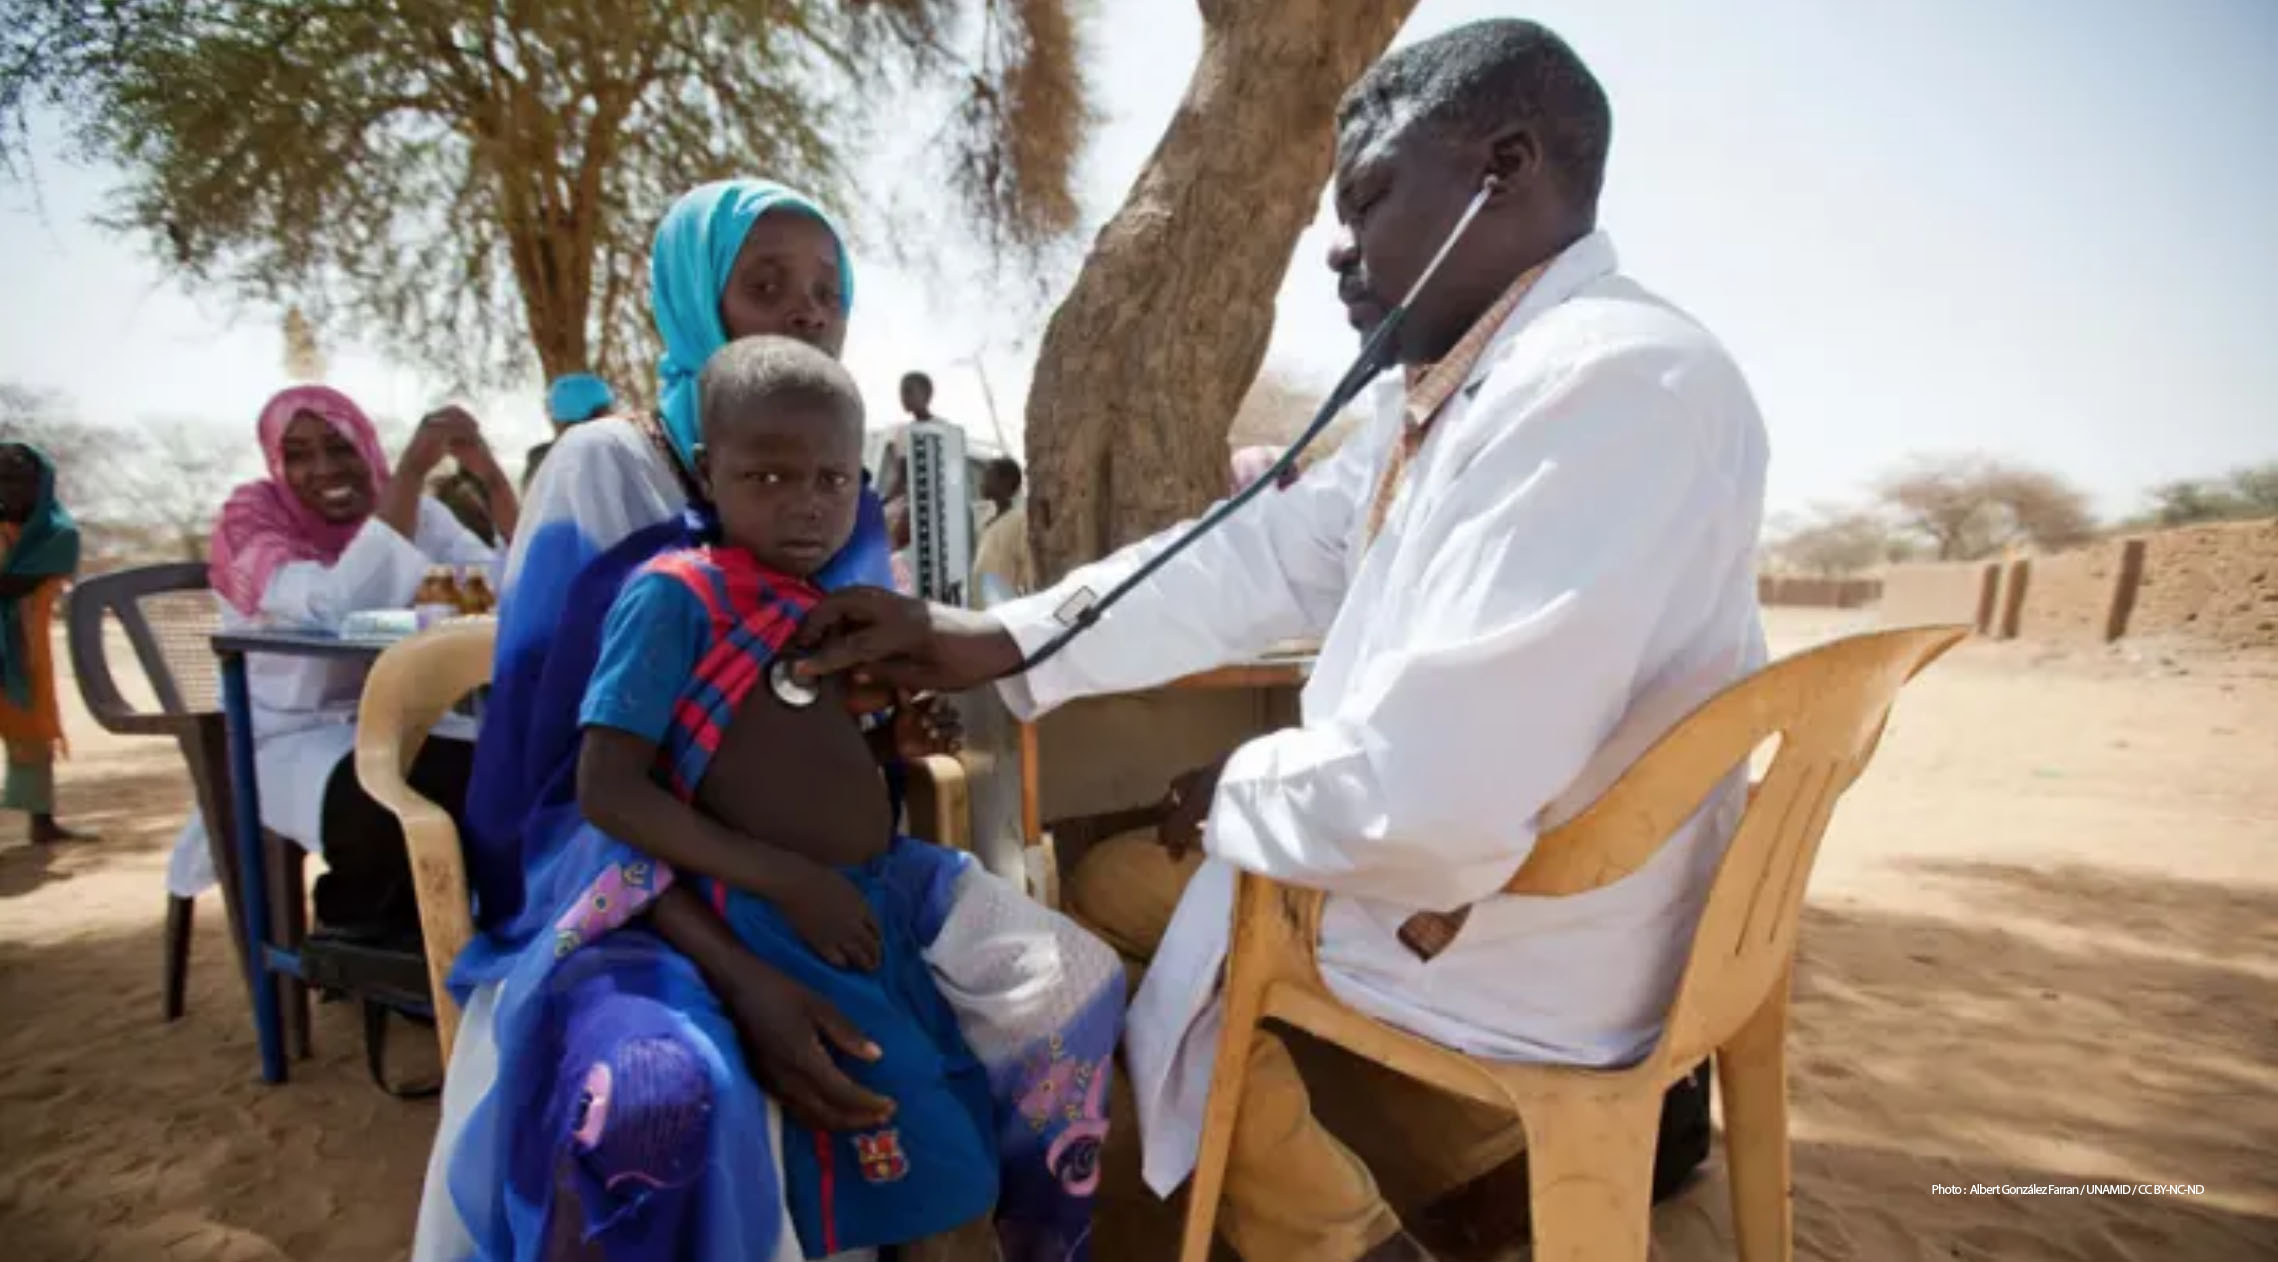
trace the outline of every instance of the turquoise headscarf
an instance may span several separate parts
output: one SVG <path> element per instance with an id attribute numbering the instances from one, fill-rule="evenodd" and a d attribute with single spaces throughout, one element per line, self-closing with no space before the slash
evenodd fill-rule
<path id="1" fill-rule="evenodd" d="M 767 180 L 741 179 L 705 184 L 680 197 L 659 225 L 651 251 L 652 309 L 665 350 L 660 363 L 660 406 L 666 431 L 684 461 L 692 462 L 698 435 L 697 379 L 709 357 L 728 341 L 717 309 L 735 260 L 754 221 L 773 210 L 788 210 L 808 215 L 824 225 L 838 243 L 842 312 L 851 313 L 853 279 L 843 234 L 829 216 L 807 196 Z"/>
<path id="2" fill-rule="evenodd" d="M 614 405 L 614 396 L 609 386 L 598 377 L 588 373 L 571 373 L 556 378 L 549 387 L 547 398 L 548 413 L 551 420 L 562 425 L 579 423 L 603 414 Z"/>
<path id="3" fill-rule="evenodd" d="M 46 453 L 27 443 L 0 444 L 27 453 L 38 470 L 33 507 L 15 542 L 0 562 L 0 573 L 10 577 L 48 578 L 69 576 L 77 570 L 81 540 L 76 522 L 55 496 L 55 469 Z M 32 697 L 26 631 L 21 622 L 20 599 L 0 598 L 0 686 L 14 706 L 29 707 Z"/>

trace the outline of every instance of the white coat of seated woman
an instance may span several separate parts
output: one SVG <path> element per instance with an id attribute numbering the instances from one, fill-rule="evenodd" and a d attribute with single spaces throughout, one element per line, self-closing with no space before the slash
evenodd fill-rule
<path id="1" fill-rule="evenodd" d="M 496 553 L 423 488 L 446 454 L 484 483 L 492 520 L 510 533 L 517 513 L 514 493 L 470 414 L 453 407 L 425 417 L 391 470 L 370 420 L 346 395 L 325 386 L 299 386 L 280 392 L 264 407 L 257 430 L 270 476 L 235 489 L 215 525 L 211 574 L 224 629 L 287 628 L 336 631 L 358 611 L 409 609 L 426 574 L 435 566 L 477 567 L 495 581 Z M 351 763 L 357 707 L 368 666 L 358 660 L 254 654 L 247 661 L 263 826 L 325 856 L 329 869 L 316 891 L 317 919 L 336 928 L 380 932 L 417 923 L 401 835 L 393 816 L 363 793 Z M 457 814 L 471 767 L 471 725 L 446 723 L 415 762 L 413 785 Z M 179 861 L 172 885 L 185 885 Z"/>

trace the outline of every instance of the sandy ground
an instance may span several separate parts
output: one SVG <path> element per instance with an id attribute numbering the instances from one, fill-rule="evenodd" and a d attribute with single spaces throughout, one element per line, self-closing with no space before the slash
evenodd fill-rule
<path id="1" fill-rule="evenodd" d="M 1792 1042 L 1798 1252 L 1819 1259 L 2217 1260 L 2278 1256 L 2278 660 L 2217 660 L 2152 646 L 2111 653 L 1973 645 L 1912 688 L 1872 769 L 1838 813 L 1810 891 Z M 353 1011 L 319 1008 L 315 1054 L 283 1088 L 260 1085 L 246 1004 L 216 899 L 202 901 L 188 1017 L 171 1027 L 159 1021 L 161 870 L 188 791 L 170 743 L 110 738 L 76 712 L 61 796 L 67 822 L 103 832 L 99 844 L 42 852 L 24 845 L 15 817 L 0 829 L 0 1255 L 12 1259 L 393 1259 L 405 1256 L 435 1106 L 387 1099 L 364 1079 Z M 1720 1170 L 1655 1214 L 1656 1259 L 1733 1257 Z M 2199 1184 L 2203 1195 L 1936 1196 L 1932 1184 Z M 1849 618 L 1778 612 L 1772 630 L 1783 651 L 1856 626 Z M 398 1041 L 404 1069 L 433 1065 L 432 1045 L 412 1031 Z"/>

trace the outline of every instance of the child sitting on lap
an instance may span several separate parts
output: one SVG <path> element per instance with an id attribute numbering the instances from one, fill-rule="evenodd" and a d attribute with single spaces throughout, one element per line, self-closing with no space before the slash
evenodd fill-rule
<path id="1" fill-rule="evenodd" d="M 832 680 L 777 690 L 768 667 L 820 593 L 809 581 L 853 536 L 861 485 L 862 404 L 850 375 L 826 354 L 785 338 L 732 342 L 709 362 L 700 381 L 702 443 L 696 472 L 717 518 L 717 542 L 659 555 L 627 584 L 608 616 L 599 663 L 583 703 L 578 798 L 583 814 L 603 831 L 684 873 L 711 878 L 706 894 L 745 946 L 837 1007 L 881 1052 L 874 1062 L 841 1061 L 851 1078 L 895 1103 L 891 1119 L 863 1133 L 805 1132 L 787 1124 L 783 1144 L 787 1203 L 808 1256 L 918 1239 L 986 1216 L 999 1195 L 998 1120 L 993 1118 L 990 1075 L 969 1047 L 922 954 L 940 933 L 968 856 L 898 836 L 882 763 L 938 749 L 954 731 L 931 706 L 903 704 L 894 720 L 866 733 L 858 711 L 868 707 Z M 604 1081 L 587 1087 L 589 1113 L 642 1086 Z M 580 1126 L 580 1142 L 604 1143 L 605 1118 Z"/>

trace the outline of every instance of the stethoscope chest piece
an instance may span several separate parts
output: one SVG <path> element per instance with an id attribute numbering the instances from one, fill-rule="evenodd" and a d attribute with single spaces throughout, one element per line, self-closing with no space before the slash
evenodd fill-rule
<path id="1" fill-rule="evenodd" d="M 793 674 L 793 662 L 790 658 L 778 657 L 771 663 L 768 673 L 768 688 L 779 702 L 790 709 L 802 710 L 812 706 L 819 700 L 820 690 L 810 684 L 801 681 Z"/>

